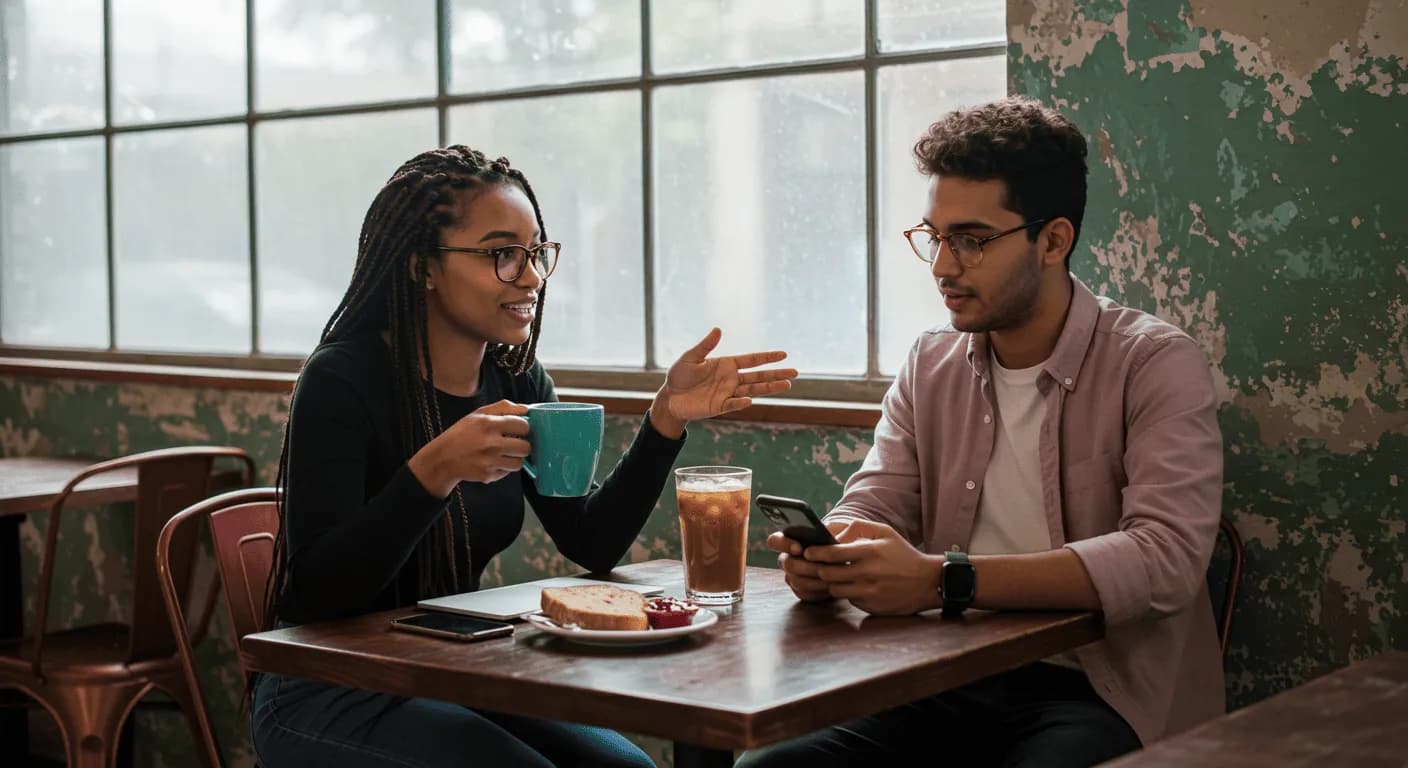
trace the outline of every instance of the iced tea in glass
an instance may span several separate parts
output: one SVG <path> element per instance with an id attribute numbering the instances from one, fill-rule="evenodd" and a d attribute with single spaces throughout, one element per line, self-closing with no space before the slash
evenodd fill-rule
<path id="1" fill-rule="evenodd" d="M 739 601 L 743 597 L 752 471 L 746 468 L 719 466 L 679 468 L 675 472 L 687 597 L 698 603 L 708 605 L 726 605 Z"/>

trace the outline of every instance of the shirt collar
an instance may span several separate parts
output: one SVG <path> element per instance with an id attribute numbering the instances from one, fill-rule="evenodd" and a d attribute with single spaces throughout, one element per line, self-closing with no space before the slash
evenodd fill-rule
<path id="1" fill-rule="evenodd" d="M 1079 380 L 1080 371 L 1087 354 L 1099 313 L 1099 303 L 1093 293 L 1075 276 L 1071 274 L 1072 296 L 1065 323 L 1054 348 L 1044 365 L 1043 371 L 1067 390 L 1074 390 Z M 969 333 L 966 359 L 976 375 L 985 378 L 989 376 L 989 337 L 987 333 Z"/>

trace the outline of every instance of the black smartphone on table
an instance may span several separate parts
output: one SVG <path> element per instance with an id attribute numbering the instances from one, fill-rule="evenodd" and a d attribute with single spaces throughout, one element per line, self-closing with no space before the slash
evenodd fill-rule
<path id="1" fill-rule="evenodd" d="M 392 628 L 400 630 L 460 641 L 475 641 L 511 635 L 513 631 L 512 625 L 502 622 L 467 616 L 445 613 L 424 613 L 396 618 L 391 621 Z"/>
<path id="2" fill-rule="evenodd" d="M 776 526 L 787 537 L 800 543 L 804 547 L 838 544 L 836 540 L 809 505 L 803 500 L 764 494 L 760 494 L 755 497 L 755 502 L 766 518 Z"/>

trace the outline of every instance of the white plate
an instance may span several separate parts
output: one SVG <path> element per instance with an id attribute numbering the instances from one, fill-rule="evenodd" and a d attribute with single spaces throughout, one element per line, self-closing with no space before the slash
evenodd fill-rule
<path id="1" fill-rule="evenodd" d="M 524 615 L 524 620 L 545 633 L 583 644 L 598 646 L 645 646 L 669 642 L 705 629 L 718 621 L 717 614 L 705 608 L 700 608 L 693 617 L 693 623 L 684 626 L 666 629 L 632 630 L 595 630 L 581 629 L 574 626 L 564 627 L 540 612 Z"/>

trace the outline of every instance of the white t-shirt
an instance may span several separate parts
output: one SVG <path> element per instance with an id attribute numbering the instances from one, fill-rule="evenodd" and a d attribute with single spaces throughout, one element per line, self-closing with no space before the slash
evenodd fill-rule
<path id="1" fill-rule="evenodd" d="M 1046 414 L 1046 405 L 1037 384 L 1045 363 L 1022 369 L 1004 369 L 991 354 L 992 381 L 997 402 L 993 450 L 987 467 L 969 548 L 970 555 L 1017 554 L 1047 551 L 1053 548 L 1042 498 L 1042 479 L 1039 454 L 1040 433 Z M 1046 659 L 1049 663 L 1080 669 L 1075 653 L 1063 653 Z"/>
<path id="2" fill-rule="evenodd" d="M 991 360 L 992 379 L 998 407 L 993 415 L 995 425 L 993 450 L 987 467 L 969 547 L 970 555 L 1017 554 L 1046 551 L 1052 548 L 1042 497 L 1042 479 L 1039 455 L 1040 432 L 1047 408 L 1036 384 L 1044 364 L 1017 370 L 1003 368 L 993 356 Z"/>

